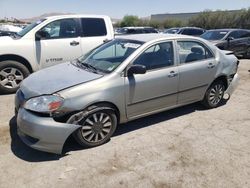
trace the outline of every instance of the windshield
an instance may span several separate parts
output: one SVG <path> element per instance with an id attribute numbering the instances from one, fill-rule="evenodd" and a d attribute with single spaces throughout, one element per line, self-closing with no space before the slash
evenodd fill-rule
<path id="1" fill-rule="evenodd" d="M 40 20 L 39 20 L 30 24 L 24 28 L 24 29 L 17 33 L 18 36 L 22 37 L 35 27 L 47 19 L 42 19 Z"/>
<path id="2" fill-rule="evenodd" d="M 90 53 L 77 59 L 80 64 L 80 65 L 93 70 L 96 72 L 109 73 L 113 71 L 128 57 L 138 48 L 144 43 L 142 42 L 133 40 L 121 39 L 116 39 L 102 45 L 94 50 Z"/>
<path id="3" fill-rule="evenodd" d="M 229 31 L 225 30 L 222 30 L 218 31 L 208 31 L 201 35 L 200 37 L 207 40 L 220 40 L 224 38 L 225 36 Z"/>

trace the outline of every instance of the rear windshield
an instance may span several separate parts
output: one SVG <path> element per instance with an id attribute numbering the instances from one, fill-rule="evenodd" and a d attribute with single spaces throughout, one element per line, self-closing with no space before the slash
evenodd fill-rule
<path id="1" fill-rule="evenodd" d="M 208 31 L 201 35 L 200 37 L 207 40 L 220 40 L 224 38 L 225 36 L 229 31 L 225 30 L 222 30 L 218 31 Z"/>

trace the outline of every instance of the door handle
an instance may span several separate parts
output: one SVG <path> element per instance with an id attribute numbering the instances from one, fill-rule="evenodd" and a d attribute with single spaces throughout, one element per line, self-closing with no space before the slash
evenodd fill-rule
<path id="1" fill-rule="evenodd" d="M 76 46 L 79 45 L 79 42 L 75 41 L 74 41 L 70 42 L 71 47 L 72 46 Z"/>
<path id="2" fill-rule="evenodd" d="M 209 63 L 207 67 L 210 68 L 214 68 L 216 66 L 212 63 Z"/>
<path id="3" fill-rule="evenodd" d="M 171 71 L 168 76 L 170 78 L 175 77 L 179 74 L 174 71 Z"/>

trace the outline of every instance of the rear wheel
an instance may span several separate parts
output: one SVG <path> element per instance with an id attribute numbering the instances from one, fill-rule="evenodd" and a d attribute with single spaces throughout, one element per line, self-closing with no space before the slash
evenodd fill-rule
<path id="1" fill-rule="evenodd" d="M 104 111 L 101 107 L 99 111 L 97 106 L 97 109 L 92 110 L 92 112 L 90 111 L 86 117 L 81 117 L 77 116 L 77 118 L 69 118 L 68 122 L 66 123 L 71 123 L 76 124 L 81 126 L 81 128 L 76 131 L 73 135 L 76 141 L 81 145 L 87 147 L 92 147 L 101 145 L 108 141 L 113 134 L 116 128 L 117 124 L 117 117 L 113 109 L 104 109 Z"/>
<path id="2" fill-rule="evenodd" d="M 225 86 L 223 82 L 221 81 L 216 81 L 210 86 L 206 92 L 206 93 L 202 102 L 207 108 L 215 108 L 219 106 L 222 102 L 224 94 L 225 88 Z"/>
<path id="3" fill-rule="evenodd" d="M 0 93 L 7 94 L 16 92 L 24 78 L 26 78 L 30 73 L 28 69 L 24 65 L 19 62 L 11 60 L 8 60 L 0 62 Z"/>

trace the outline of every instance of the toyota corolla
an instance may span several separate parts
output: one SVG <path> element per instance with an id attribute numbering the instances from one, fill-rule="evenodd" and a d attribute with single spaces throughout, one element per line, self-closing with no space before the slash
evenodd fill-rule
<path id="1" fill-rule="evenodd" d="M 220 50 L 205 40 L 189 36 L 158 34 L 120 36 L 98 47 L 86 55 L 71 62 L 58 65 L 36 72 L 23 81 L 20 88 L 16 94 L 16 105 L 18 133 L 23 142 L 35 149 L 55 153 L 61 153 L 65 142 L 71 134 L 79 144 L 86 147 L 93 147 L 103 144 L 109 140 L 119 123 L 123 123 L 152 114 L 199 101 L 208 108 L 214 108 L 221 105 L 224 94 L 231 95 L 237 85 L 238 77 L 237 72 L 238 60 L 232 53 Z"/>

